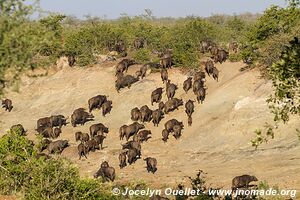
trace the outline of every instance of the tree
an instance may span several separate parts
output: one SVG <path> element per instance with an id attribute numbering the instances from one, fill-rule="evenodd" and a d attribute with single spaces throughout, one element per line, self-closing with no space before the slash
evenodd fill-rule
<path id="1" fill-rule="evenodd" d="M 274 119 L 275 125 L 266 124 L 265 131 L 260 130 L 256 130 L 256 138 L 252 142 L 252 146 L 257 147 L 264 142 L 268 142 L 269 138 L 274 138 L 274 129 L 278 128 L 280 122 L 287 123 L 292 115 L 300 117 L 300 44 L 299 40 L 296 36 L 294 39 L 289 42 L 289 44 L 281 54 L 279 62 L 275 63 L 271 66 L 269 70 L 269 74 L 273 84 L 274 92 L 267 101 L 271 110 L 274 115 Z M 300 131 L 296 129 L 297 134 L 300 139 Z"/>

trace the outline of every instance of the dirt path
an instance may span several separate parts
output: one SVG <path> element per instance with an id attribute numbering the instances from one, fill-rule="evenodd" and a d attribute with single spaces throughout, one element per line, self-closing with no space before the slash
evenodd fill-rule
<path id="1" fill-rule="evenodd" d="M 150 94 L 157 87 L 163 86 L 158 73 L 152 73 L 129 89 L 124 89 L 118 94 L 114 87 L 114 62 L 87 68 L 64 69 L 45 77 L 23 79 L 20 89 L 20 93 L 10 92 L 6 95 L 14 101 L 14 109 L 10 114 L 0 109 L 1 134 L 13 124 L 20 123 L 29 130 L 29 137 L 34 138 L 36 122 L 38 118 L 55 114 L 70 115 L 74 109 L 81 107 L 87 107 L 87 101 L 90 97 L 100 94 L 107 94 L 113 102 L 112 113 L 103 118 L 100 111 L 94 111 L 95 122 L 89 122 L 85 125 L 74 128 L 69 125 L 63 128 L 61 138 L 70 140 L 71 146 L 61 154 L 73 161 L 80 167 L 82 176 L 91 176 L 98 168 L 101 162 L 106 160 L 117 169 L 117 181 L 145 181 L 156 187 L 170 186 L 188 181 L 186 176 L 194 176 L 199 168 L 207 172 L 207 182 L 215 187 L 229 188 L 233 177 L 237 175 L 248 174 L 256 175 L 261 180 L 267 180 L 271 186 L 277 185 L 281 188 L 300 189 L 300 154 L 299 142 L 295 133 L 295 128 L 300 126 L 299 119 L 293 119 L 285 126 L 281 127 L 276 139 L 260 147 L 258 151 L 254 151 L 250 144 L 250 140 L 254 137 L 254 130 L 272 119 L 264 99 L 271 93 L 271 84 L 259 78 L 259 73 L 255 71 L 240 72 L 243 63 L 226 63 L 217 66 L 221 71 L 218 83 L 208 76 L 207 81 L 208 92 L 205 102 L 201 105 L 197 104 L 193 119 L 193 126 L 187 127 L 187 119 L 183 107 L 178 110 L 167 115 L 158 127 L 154 127 L 152 123 L 147 124 L 146 128 L 151 130 L 153 134 L 149 142 L 142 145 L 142 151 L 143 157 L 149 156 L 158 158 L 158 172 L 153 175 L 146 172 L 144 160 L 140 159 L 136 163 L 121 170 L 118 167 L 118 157 L 121 147 L 118 137 L 118 130 L 121 125 L 132 123 L 130 119 L 130 109 L 147 104 L 154 109 L 158 105 L 150 106 Z M 74 133 L 78 130 L 88 132 L 90 124 L 99 122 L 107 125 L 110 129 L 104 150 L 89 154 L 88 159 L 78 160 L 77 151 L 77 144 L 74 139 Z M 173 137 L 165 144 L 160 140 L 164 122 L 172 118 L 184 121 L 185 127 L 182 138 L 176 141 Z M 169 71 L 171 81 L 179 85 L 179 89 L 174 97 L 181 98 L 185 101 L 196 98 L 190 90 L 186 95 L 182 88 L 182 84 L 186 77 L 176 69 Z M 132 66 L 128 73 L 134 73 L 138 66 Z M 167 100 L 164 93 L 163 101 Z"/>

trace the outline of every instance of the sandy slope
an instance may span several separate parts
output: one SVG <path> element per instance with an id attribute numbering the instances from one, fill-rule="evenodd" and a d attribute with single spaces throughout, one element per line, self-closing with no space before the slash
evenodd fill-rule
<path id="1" fill-rule="evenodd" d="M 207 78 L 208 94 L 204 103 L 196 106 L 196 110 L 193 116 L 193 127 L 187 127 L 187 119 L 183 107 L 167 116 L 162 121 L 159 127 L 153 127 L 152 123 L 147 124 L 146 128 L 152 130 L 152 138 L 142 146 L 142 153 L 144 157 L 149 156 L 156 157 L 158 161 L 158 172 L 154 175 L 146 173 L 144 161 L 140 160 L 122 170 L 118 169 L 118 156 L 121 146 L 118 137 L 118 130 L 121 125 L 131 123 L 130 116 L 130 111 L 134 106 L 150 105 L 150 94 L 156 87 L 163 86 L 158 73 L 152 73 L 145 79 L 132 86 L 130 90 L 124 89 L 118 94 L 114 87 L 114 62 L 87 68 L 62 69 L 46 77 L 34 78 L 24 78 L 20 88 L 20 93 L 10 92 L 6 95 L 14 101 L 14 110 L 10 113 L 0 110 L 1 129 L 2 133 L 15 123 L 22 123 L 29 131 L 29 137 L 34 138 L 34 129 L 38 118 L 55 114 L 62 114 L 68 116 L 78 107 L 87 107 L 87 101 L 90 97 L 100 94 L 107 94 L 113 102 L 113 109 L 110 115 L 104 118 L 99 111 L 92 112 L 96 117 L 95 122 L 89 122 L 85 125 L 74 128 L 69 125 L 63 128 L 61 138 L 70 140 L 71 146 L 61 154 L 73 161 L 80 167 L 82 176 L 91 176 L 98 168 L 101 162 L 106 160 L 117 169 L 117 181 L 126 181 L 143 180 L 157 187 L 170 186 L 188 181 L 186 177 L 194 175 L 199 168 L 207 173 L 207 181 L 214 186 L 229 188 L 232 178 L 237 175 L 246 174 L 254 174 L 261 180 L 266 180 L 272 185 L 277 185 L 283 188 L 300 189 L 300 154 L 299 142 L 295 133 L 295 128 L 300 126 L 299 119 L 291 119 L 288 125 L 281 128 L 279 133 L 274 140 L 254 151 L 250 144 L 250 139 L 254 137 L 253 130 L 263 125 L 265 121 L 270 121 L 272 117 L 264 100 L 270 94 L 271 84 L 259 78 L 259 73 L 256 71 L 238 72 L 243 63 L 226 63 L 217 66 L 220 70 L 220 81 L 216 82 L 209 77 Z M 74 133 L 79 130 L 88 132 L 90 124 L 101 122 L 110 127 L 110 132 L 106 141 L 104 150 L 91 153 L 87 159 L 78 160 L 77 151 L 77 145 L 74 139 Z M 184 121 L 185 127 L 182 138 L 177 141 L 172 137 L 165 145 L 160 138 L 164 122 L 172 118 Z M 188 94 L 183 93 L 182 84 L 186 77 L 176 69 L 172 69 L 169 73 L 172 81 L 179 85 L 180 89 L 176 92 L 176 97 L 186 100 L 196 98 L 190 90 Z M 132 66 L 128 73 L 134 73 L 138 66 Z M 166 100 L 165 94 L 162 100 Z"/>

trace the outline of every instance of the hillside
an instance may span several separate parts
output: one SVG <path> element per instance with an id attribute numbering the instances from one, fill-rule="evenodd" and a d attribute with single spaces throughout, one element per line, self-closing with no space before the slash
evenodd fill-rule
<path id="1" fill-rule="evenodd" d="M 206 172 L 207 182 L 215 187 L 230 187 L 232 178 L 237 175 L 248 174 L 253 174 L 260 180 L 266 180 L 271 186 L 277 185 L 281 188 L 300 189 L 300 165 L 299 142 L 295 133 L 295 127 L 300 127 L 300 122 L 292 118 L 287 125 L 281 127 L 275 139 L 263 145 L 256 151 L 251 147 L 250 140 L 255 136 L 253 132 L 256 128 L 262 127 L 266 121 L 271 121 L 272 117 L 265 102 L 266 97 L 271 93 L 271 84 L 265 80 L 260 78 L 259 72 L 255 70 L 240 72 L 239 70 L 244 64 L 227 62 L 217 66 L 220 71 L 219 83 L 207 76 L 207 96 L 203 104 L 197 104 L 193 118 L 193 125 L 188 127 L 184 107 L 167 115 L 161 122 L 158 128 L 151 123 L 146 124 L 146 129 L 150 129 L 153 134 L 151 139 L 142 145 L 142 157 L 156 157 L 158 161 L 158 170 L 156 174 L 148 174 L 145 168 L 145 162 L 141 159 L 132 165 L 120 170 L 118 166 L 118 157 L 123 141 L 119 141 L 118 132 L 120 125 L 132 123 L 130 119 L 130 110 L 136 106 L 140 107 L 146 104 L 151 108 L 157 108 L 157 104 L 151 107 L 150 100 L 151 92 L 157 87 L 163 86 L 159 73 L 151 73 L 144 79 L 135 84 L 129 89 L 124 89 L 117 93 L 114 84 L 114 66 L 117 62 L 106 62 L 108 63 L 87 68 L 66 68 L 59 70 L 54 70 L 47 76 L 36 78 L 23 77 L 19 93 L 8 91 L 6 96 L 13 100 L 14 108 L 11 113 L 0 110 L 0 130 L 2 135 L 12 124 L 21 123 L 29 132 L 28 138 L 34 139 L 36 122 L 37 118 L 58 114 L 69 116 L 75 108 L 86 107 L 88 99 L 98 94 L 107 94 L 113 102 L 112 113 L 103 118 L 100 111 L 93 111 L 96 120 L 74 128 L 69 124 L 65 127 L 59 139 L 68 139 L 71 145 L 61 154 L 80 166 L 82 176 L 90 177 L 99 167 L 101 162 L 106 160 L 116 168 L 118 182 L 142 180 L 156 187 L 171 186 L 188 181 L 186 176 L 193 176 L 199 168 Z M 90 124 L 101 122 L 109 127 L 110 131 L 104 143 L 105 149 L 89 154 L 88 159 L 78 160 L 77 147 L 74 136 L 75 131 L 88 132 Z M 164 144 L 161 138 L 161 133 L 164 123 L 172 117 L 183 121 L 185 126 L 182 137 L 177 141 L 171 136 L 168 142 Z M 196 99 L 191 90 L 186 95 L 182 88 L 182 82 L 188 77 L 176 69 L 170 69 L 169 74 L 171 81 L 179 85 L 175 97 L 184 99 L 185 103 L 188 99 Z M 129 73 L 133 74 L 140 67 L 136 65 L 129 68 Z M 165 92 L 162 101 L 166 101 Z"/>

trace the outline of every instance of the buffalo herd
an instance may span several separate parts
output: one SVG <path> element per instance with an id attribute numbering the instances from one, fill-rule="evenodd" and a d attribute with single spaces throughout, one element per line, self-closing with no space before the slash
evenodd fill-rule
<path id="1" fill-rule="evenodd" d="M 149 68 L 155 66 L 160 66 L 161 80 L 165 87 L 157 87 L 151 94 L 151 105 L 157 104 L 157 109 L 152 110 L 146 105 L 139 107 L 132 108 L 131 113 L 131 117 L 132 123 L 120 126 L 119 131 L 119 138 L 126 141 L 122 146 L 121 152 L 118 156 L 120 169 L 121 169 L 136 162 L 142 155 L 142 143 L 146 142 L 151 139 L 152 131 L 145 129 L 145 123 L 153 122 L 154 126 L 158 126 L 163 118 L 166 118 L 169 113 L 179 109 L 179 107 L 184 106 L 187 117 L 188 126 L 192 126 L 192 118 L 195 108 L 195 101 L 190 99 L 184 103 L 183 99 L 179 99 L 175 97 L 179 86 L 169 80 L 168 71 L 173 65 L 172 53 L 172 49 L 168 49 L 162 53 L 158 53 L 161 62 L 157 64 L 150 63 L 143 65 L 135 74 L 135 76 L 126 74 L 129 67 L 137 63 L 133 59 L 125 58 L 118 63 L 115 68 L 115 87 L 118 93 L 123 88 L 130 88 L 131 85 L 146 77 L 146 73 Z M 183 82 L 183 89 L 187 94 L 190 89 L 194 94 L 198 103 L 203 103 L 206 97 L 207 89 L 205 82 L 206 75 L 211 76 L 218 82 L 219 72 L 214 63 L 223 63 L 228 57 L 228 52 L 220 48 L 213 42 L 205 41 L 201 43 L 200 51 L 203 53 L 211 53 L 211 58 L 204 63 L 204 70 L 200 70 L 195 72 Z M 53 115 L 38 119 L 36 129 L 37 133 L 43 137 L 41 151 L 47 149 L 49 154 L 56 153 L 60 153 L 71 144 L 67 140 L 59 140 L 53 141 L 50 139 L 57 139 L 62 133 L 62 127 L 68 124 L 68 118 L 62 115 Z M 88 153 L 103 149 L 103 144 L 109 132 L 109 128 L 101 123 L 94 123 L 89 128 L 89 134 L 77 131 L 74 135 L 76 142 L 80 142 L 77 147 L 79 159 L 83 157 L 87 159 Z M 70 117 L 70 122 L 72 126 L 83 125 L 89 121 L 94 121 L 94 116 L 91 111 L 102 109 L 102 114 L 104 117 L 112 111 L 113 103 L 107 95 L 98 95 L 88 99 L 88 111 L 84 108 L 78 108 L 74 110 Z M 171 133 L 176 140 L 182 136 L 184 125 L 182 121 L 173 118 L 166 121 L 163 129 L 161 133 L 163 143 L 167 142 Z M 104 180 L 115 181 L 115 169 L 108 164 L 105 160 L 101 165 L 99 170 L 94 175 L 95 178 L 101 176 Z M 255 176 L 244 175 L 239 177 L 235 177 L 232 182 L 233 189 L 246 186 L 252 181 L 257 181 Z M 154 174 L 157 170 L 157 159 L 152 157 L 144 158 L 147 171 Z M 122 40 L 108 45 L 111 49 L 123 54 L 126 49 Z M 2 100 L 2 106 L 6 111 L 10 112 L 13 108 L 11 99 Z M 147 43 L 141 38 L 137 38 L 134 42 L 134 48 L 139 49 L 144 47 Z M 26 135 L 26 131 L 20 123 L 11 127 L 11 130 L 18 129 L 21 135 Z M 231 51 L 237 51 L 237 44 L 230 44 Z M 69 63 L 74 64 L 76 58 L 69 56 Z M 164 92 L 168 100 L 163 103 L 162 98 Z M 45 154 L 41 153 L 40 156 L 49 156 Z"/>

